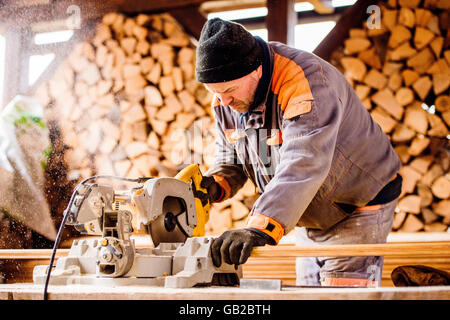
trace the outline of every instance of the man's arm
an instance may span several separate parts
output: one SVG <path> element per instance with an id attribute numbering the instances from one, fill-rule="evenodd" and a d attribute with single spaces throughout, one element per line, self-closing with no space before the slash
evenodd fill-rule
<path id="1" fill-rule="evenodd" d="M 234 147 L 231 143 L 227 141 L 223 128 L 216 116 L 215 126 L 216 124 L 216 136 L 215 143 L 216 149 L 213 166 L 205 173 L 205 176 L 213 176 L 215 180 L 221 187 L 223 192 L 223 197 L 218 201 L 222 201 L 234 196 L 239 189 L 245 184 L 247 177 L 243 169 L 242 164 L 240 164 Z"/>
<path id="2" fill-rule="evenodd" d="M 339 126 L 343 113 L 342 103 L 333 87 L 320 77 L 314 91 L 314 99 L 304 100 L 290 99 L 283 111 L 282 135 L 283 143 L 280 149 L 280 162 L 273 178 L 266 186 L 264 192 L 255 203 L 247 221 L 246 228 L 227 231 L 214 241 L 211 247 L 211 254 L 215 265 L 220 266 L 221 261 L 234 264 L 241 264 L 246 262 L 254 246 L 273 245 L 278 243 L 282 236 L 294 227 L 314 197 L 329 172 L 336 143 Z"/>
<path id="3" fill-rule="evenodd" d="M 247 228 L 255 228 L 268 233 L 264 228 L 258 227 L 262 217 L 267 217 L 279 223 L 283 228 L 285 233 L 289 232 L 295 226 L 323 183 L 330 169 L 336 143 L 340 123 L 343 116 L 343 106 L 336 89 L 321 76 L 313 86 L 314 98 L 310 100 L 296 101 L 294 96 L 284 109 L 282 127 L 282 146 L 280 150 L 280 163 L 273 178 L 266 186 L 264 192 L 255 203 L 248 221 Z M 282 235 L 274 240 L 278 242 Z"/>

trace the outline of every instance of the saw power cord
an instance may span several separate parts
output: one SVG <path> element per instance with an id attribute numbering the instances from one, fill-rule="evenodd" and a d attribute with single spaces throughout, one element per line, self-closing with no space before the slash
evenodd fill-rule
<path id="1" fill-rule="evenodd" d="M 142 177 L 134 179 L 110 175 L 97 175 L 85 179 L 76 186 L 69 201 L 68 205 L 63 214 L 63 218 L 59 228 L 53 248 L 51 257 L 47 273 L 44 289 L 43 299 L 46 300 L 48 299 L 48 286 L 57 248 L 58 248 L 61 238 L 63 229 L 64 229 L 68 215 L 78 190 L 82 185 L 86 184 L 86 182 L 94 180 L 103 178 L 104 179 L 113 179 L 137 183 L 141 183 L 153 178 L 154 177 Z"/>

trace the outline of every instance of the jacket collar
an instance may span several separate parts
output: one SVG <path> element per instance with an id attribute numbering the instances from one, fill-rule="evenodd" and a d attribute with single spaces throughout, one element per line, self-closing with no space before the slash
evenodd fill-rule
<path id="1" fill-rule="evenodd" d="M 273 67 L 273 54 L 271 53 L 267 43 L 259 37 L 255 36 L 256 39 L 263 48 L 264 54 L 264 59 L 262 67 L 262 75 L 256 90 L 254 102 L 250 108 L 249 112 L 241 114 L 240 118 L 240 122 L 244 127 L 246 129 L 251 128 L 256 129 L 260 128 L 264 126 L 265 118 L 266 104 L 272 79 Z"/>

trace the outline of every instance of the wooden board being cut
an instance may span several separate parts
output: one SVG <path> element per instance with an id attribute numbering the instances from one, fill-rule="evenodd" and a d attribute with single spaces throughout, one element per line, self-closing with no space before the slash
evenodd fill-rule
<path id="1" fill-rule="evenodd" d="M 243 265 L 243 278 L 272 279 L 280 279 L 285 284 L 293 285 L 296 281 L 296 272 L 295 265 L 296 257 L 325 256 L 359 256 L 364 255 L 385 256 L 385 261 L 383 269 L 381 287 L 393 286 L 391 279 L 391 273 L 397 266 L 418 264 L 425 265 L 450 272 L 450 244 L 447 233 L 437 234 L 429 241 L 423 238 L 414 239 L 407 235 L 396 235 L 396 239 L 390 239 L 391 243 L 381 244 L 318 246 L 296 246 L 291 242 L 284 243 L 277 246 L 268 246 L 255 249 L 247 263 Z M 2 268 L 8 283 L 15 283 L 32 282 L 32 275 L 34 267 L 38 265 L 48 265 L 51 253 L 49 249 L 17 250 L 0 250 L 0 259 L 3 263 Z M 138 238 L 135 245 L 140 248 L 149 246 L 148 241 Z M 67 256 L 69 249 L 58 249 L 56 258 Z"/>

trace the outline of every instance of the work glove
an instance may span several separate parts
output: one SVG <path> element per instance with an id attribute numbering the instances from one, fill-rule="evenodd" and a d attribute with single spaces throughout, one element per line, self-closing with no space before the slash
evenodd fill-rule
<path id="1" fill-rule="evenodd" d="M 252 251 L 254 246 L 263 246 L 267 244 L 274 244 L 274 240 L 269 236 L 261 232 L 255 231 L 252 229 L 237 229 L 224 232 L 222 235 L 214 239 L 211 246 L 211 254 L 213 265 L 219 268 L 223 261 L 228 264 L 234 264 L 235 267 L 246 262 Z"/>
<path id="2" fill-rule="evenodd" d="M 218 200 L 221 196 L 223 191 L 222 188 L 215 180 L 212 176 L 203 176 L 203 178 L 201 182 L 201 186 L 206 189 L 207 189 L 208 196 L 210 200 L 210 204 Z"/>

